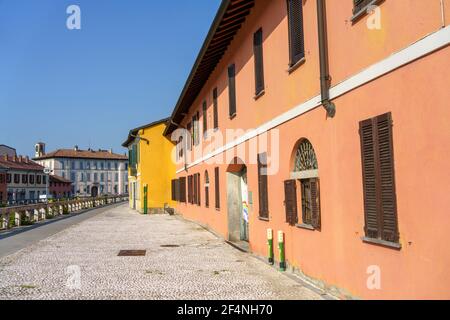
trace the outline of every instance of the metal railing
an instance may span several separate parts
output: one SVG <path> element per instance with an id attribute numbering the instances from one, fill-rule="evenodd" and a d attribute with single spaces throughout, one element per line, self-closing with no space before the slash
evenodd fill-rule
<path id="1" fill-rule="evenodd" d="M 128 195 L 120 195 L 118 196 L 106 196 L 94 198 L 74 199 L 71 200 L 55 201 L 47 203 L 42 203 L 20 206 L 4 207 L 0 209 L 0 230 L 4 230 L 27 225 L 31 225 L 37 222 L 54 218 L 58 216 L 80 212 L 87 209 L 106 206 L 107 205 L 128 201 L 129 197 Z"/>

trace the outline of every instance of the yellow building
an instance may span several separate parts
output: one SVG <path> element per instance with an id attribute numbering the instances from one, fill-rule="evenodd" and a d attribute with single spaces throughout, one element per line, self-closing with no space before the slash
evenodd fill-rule
<path id="1" fill-rule="evenodd" d="M 131 130 L 126 141 L 121 145 L 129 150 L 129 185 L 130 207 L 144 214 L 163 213 L 167 212 L 167 208 L 173 208 L 175 203 L 172 201 L 171 190 L 171 180 L 175 178 L 176 172 L 175 165 L 171 158 L 172 150 L 174 146 L 171 141 L 163 135 L 168 119 L 163 119 Z"/>

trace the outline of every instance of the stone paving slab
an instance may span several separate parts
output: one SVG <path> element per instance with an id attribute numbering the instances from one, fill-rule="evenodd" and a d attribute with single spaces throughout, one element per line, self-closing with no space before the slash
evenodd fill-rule
<path id="1" fill-rule="evenodd" d="M 178 218 L 164 215 L 144 216 L 136 213 L 124 205 L 109 210 L 26 248 L 14 254 L 0 259 L 0 299 L 189 299 L 193 300 L 214 299 L 241 299 L 245 300 L 262 299 L 300 299 L 317 300 L 322 298 L 320 294 L 287 277 L 250 255 L 236 250 L 199 226 Z M 132 249 L 148 250 L 145 257 L 118 257 L 119 251 Z M 80 282 L 75 281 L 78 269 L 80 273 Z"/>

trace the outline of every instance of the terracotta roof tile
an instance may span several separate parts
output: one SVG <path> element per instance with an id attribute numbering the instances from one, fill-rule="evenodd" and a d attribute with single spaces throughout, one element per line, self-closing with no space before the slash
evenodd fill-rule
<path id="1" fill-rule="evenodd" d="M 91 150 L 84 150 L 64 149 L 60 149 L 49 153 L 48 153 L 40 157 L 33 159 L 36 160 L 42 160 L 56 158 L 72 158 L 81 159 L 116 160 L 126 160 L 129 158 L 125 155 L 117 154 L 104 150 L 97 151 Z"/>
<path id="2" fill-rule="evenodd" d="M 39 171 L 43 171 L 44 167 L 25 157 L 15 157 L 1 156 L 0 159 L 0 166 L 9 170 L 24 170 Z"/>

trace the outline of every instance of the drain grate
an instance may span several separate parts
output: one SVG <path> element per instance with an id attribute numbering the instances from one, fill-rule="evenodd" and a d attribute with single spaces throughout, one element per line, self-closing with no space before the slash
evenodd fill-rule
<path id="1" fill-rule="evenodd" d="M 146 250 L 121 250 L 118 255 L 119 256 L 126 257 L 141 256 L 145 256 L 146 254 Z"/>
<path id="2" fill-rule="evenodd" d="M 179 245 L 167 244 L 169 245 L 162 245 L 159 247 L 166 248 L 177 248 L 181 246 Z"/>

